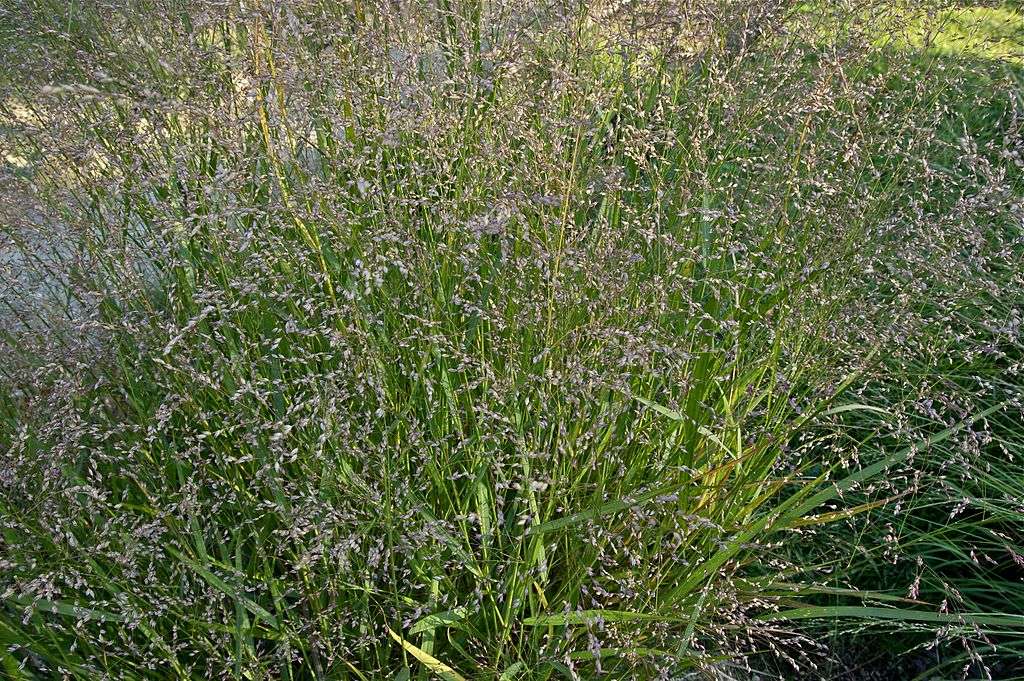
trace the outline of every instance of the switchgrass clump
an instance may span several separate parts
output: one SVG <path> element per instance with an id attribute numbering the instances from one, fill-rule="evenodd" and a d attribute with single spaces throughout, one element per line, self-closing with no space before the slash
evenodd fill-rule
<path id="1" fill-rule="evenodd" d="M 821 628 L 895 627 L 908 649 L 926 632 L 949 660 L 996 670 L 1020 650 L 1024 619 L 996 595 L 1018 590 L 1020 406 L 1021 80 L 1010 60 L 936 50 L 917 39 L 952 10 L 923 13 L 880 1 L 834 5 L 779 2 L 620 3 L 612 7 L 521 2 L 283 3 L 164 2 L 75 6 L 35 0 L 0 13 L 0 25 L 36 38 L 8 43 L 0 114 L 4 128 L 0 294 L 5 362 L 0 370 L 0 642 L 0 663 L 11 678 L 674 678 L 779 671 L 824 679 L 842 654 Z M 973 562 L 983 549 L 999 568 Z"/>

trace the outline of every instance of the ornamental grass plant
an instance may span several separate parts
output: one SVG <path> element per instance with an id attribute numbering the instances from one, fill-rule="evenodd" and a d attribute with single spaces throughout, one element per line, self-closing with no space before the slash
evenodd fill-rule
<path id="1" fill-rule="evenodd" d="M 518 0 L 21 2 L 0 3 L 0 636 L 0 668 L 9 679 L 527 679 L 842 678 L 878 657 L 890 673 L 1012 679 L 1024 649 L 1022 318 L 1024 314 L 1024 14 L 1011 3 L 989 8 L 882 1 L 697 0 L 582 4 Z"/>

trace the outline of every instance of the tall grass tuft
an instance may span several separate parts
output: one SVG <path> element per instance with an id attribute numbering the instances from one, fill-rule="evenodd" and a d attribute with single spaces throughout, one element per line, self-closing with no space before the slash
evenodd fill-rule
<path id="1" fill-rule="evenodd" d="M 732 677 L 760 673 L 833 679 L 848 650 L 885 626 L 901 633 L 896 653 L 933 640 L 943 668 L 1000 675 L 1021 652 L 1020 527 L 1022 237 L 1021 74 L 1004 49 L 975 54 L 938 41 L 955 9 L 900 7 L 897 2 L 797 3 L 775 0 L 576 4 L 476 0 L 80 3 L 28 0 L 0 10 L 0 28 L 9 34 L 0 80 L 0 216 L 0 666 L 10 678 L 497 679 Z"/>

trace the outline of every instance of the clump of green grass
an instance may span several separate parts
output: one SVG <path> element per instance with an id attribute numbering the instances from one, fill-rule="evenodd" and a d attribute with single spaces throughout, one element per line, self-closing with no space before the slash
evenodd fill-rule
<path id="1" fill-rule="evenodd" d="M 608 31 L 581 12 L 535 13 L 502 4 L 448 3 L 399 10 L 374 3 L 274 6 L 171 4 L 115 13 L 109 35 L 87 9 L 52 16 L 40 1 L 15 16 L 63 42 L 81 42 L 84 59 L 49 63 L 52 83 L 10 83 L 2 104 L 20 204 L 5 234 L 6 282 L 31 264 L 62 297 L 32 301 L 11 287 L 0 398 L 2 589 L 0 662 L 11 677 L 446 678 L 666 677 L 744 667 L 767 650 L 799 670 L 815 669 L 821 654 L 801 622 L 824 617 L 1000 632 L 1008 652 L 1019 646 L 1020 618 L 972 599 L 955 615 L 891 594 L 890 583 L 824 584 L 831 548 L 797 556 L 792 545 L 882 506 L 873 488 L 925 451 L 939 451 L 1014 406 L 995 391 L 936 428 L 890 429 L 865 418 L 883 412 L 899 424 L 921 337 L 978 296 L 963 286 L 979 274 L 996 299 L 1021 292 L 1013 276 L 989 277 L 1008 257 L 1015 208 L 992 199 L 1018 191 L 1000 172 L 1011 146 L 958 156 L 968 167 L 922 179 L 920 168 L 944 142 L 942 94 L 958 80 L 913 87 L 900 69 L 920 61 L 894 52 L 882 69 L 871 36 L 837 30 L 823 45 L 820 25 L 767 6 L 708 24 L 697 14 L 676 17 L 702 42 L 637 49 L 648 26 Z M 1003 504 L 999 521 L 1008 531 L 1020 516 Z M 753 17 L 766 23 L 755 33 L 734 33 Z M 933 276 L 940 295 L 915 288 Z"/>

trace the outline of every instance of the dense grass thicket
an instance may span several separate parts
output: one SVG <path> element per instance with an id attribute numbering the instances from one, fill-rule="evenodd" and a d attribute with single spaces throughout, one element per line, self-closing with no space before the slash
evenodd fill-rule
<path id="1" fill-rule="evenodd" d="M 1024 678 L 1024 15 L 1018 4 L 879 0 L 625 0 L 596 4 L 530 0 L 0 0 L 0 677 L 14 679 L 799 679 Z"/>

